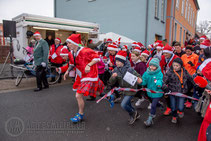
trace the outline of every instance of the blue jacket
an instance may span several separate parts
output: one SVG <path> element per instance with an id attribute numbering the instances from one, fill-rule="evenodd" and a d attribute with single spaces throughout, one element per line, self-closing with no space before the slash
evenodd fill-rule
<path id="1" fill-rule="evenodd" d="M 163 75 L 161 71 L 161 68 L 159 67 L 156 69 L 158 70 L 152 71 L 148 68 L 150 67 L 148 67 L 146 72 L 144 73 L 142 77 L 142 81 L 141 85 L 146 86 L 147 86 L 147 88 L 152 90 L 157 91 L 163 92 L 161 88 L 163 83 Z M 159 98 L 163 96 L 163 94 L 161 93 L 155 93 L 147 92 L 147 95 L 151 98 Z"/>

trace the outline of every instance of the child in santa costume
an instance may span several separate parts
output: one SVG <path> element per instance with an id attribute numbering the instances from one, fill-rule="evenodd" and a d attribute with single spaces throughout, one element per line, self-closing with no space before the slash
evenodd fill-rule
<path id="1" fill-rule="evenodd" d="M 118 82 L 120 87 L 123 88 L 130 88 L 137 89 L 139 84 L 142 82 L 141 77 L 135 70 L 130 67 L 131 66 L 126 65 L 126 58 L 127 54 L 126 51 L 119 51 L 115 57 L 115 59 L 117 67 L 115 68 L 111 77 L 109 80 L 110 84 L 113 85 L 117 82 Z M 121 103 L 121 107 L 126 111 L 127 111 L 130 117 L 129 122 L 129 124 L 133 124 L 140 116 L 133 106 L 131 104 L 131 100 L 134 96 L 136 93 L 137 92 L 123 91 L 123 95 L 124 97 Z M 124 79 L 123 78 L 125 77 L 126 73 L 131 73 L 129 74 L 134 75 L 139 78 L 138 79 L 137 82 L 134 83 L 134 85 L 132 85 Z M 114 101 L 114 95 L 111 95 L 110 99 L 111 107 L 113 106 Z"/>
<path id="2" fill-rule="evenodd" d="M 107 56 L 109 60 L 109 69 L 112 70 L 116 67 L 115 56 L 119 50 L 117 45 L 115 44 L 109 44 L 107 48 L 108 52 L 108 55 Z"/>
<path id="3" fill-rule="evenodd" d="M 100 61 L 98 54 L 90 48 L 80 47 L 79 44 L 81 44 L 81 35 L 79 34 L 71 34 L 66 41 L 68 46 L 71 51 L 69 54 L 69 66 L 67 70 L 64 75 L 64 80 L 65 80 L 69 73 L 74 67 L 77 75 L 76 79 L 76 83 L 75 81 L 77 87 L 76 94 L 76 98 L 78 103 L 79 111 L 75 116 L 76 117 L 71 118 L 70 120 L 75 123 L 79 122 L 83 120 L 84 112 L 84 101 L 83 96 L 96 96 L 96 94 L 99 94 L 103 92 L 104 87 L 103 82 L 99 79 L 98 74 L 98 68 L 96 63 Z"/>

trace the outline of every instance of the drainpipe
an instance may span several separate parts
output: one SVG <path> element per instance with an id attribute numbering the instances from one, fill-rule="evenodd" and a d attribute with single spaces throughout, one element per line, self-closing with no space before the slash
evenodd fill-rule
<path id="1" fill-rule="evenodd" d="M 148 14 L 149 4 L 149 0 L 147 0 L 146 3 L 146 21 L 145 25 L 146 23 L 145 30 L 145 47 L 147 47 L 147 43 L 148 29 Z"/>

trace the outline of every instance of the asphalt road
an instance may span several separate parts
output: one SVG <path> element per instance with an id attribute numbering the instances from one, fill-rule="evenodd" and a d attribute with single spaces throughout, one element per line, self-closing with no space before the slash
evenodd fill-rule
<path id="1" fill-rule="evenodd" d="M 128 114 L 120 108 L 120 104 L 116 104 L 112 110 L 107 101 L 103 101 L 97 105 L 95 102 L 86 102 L 85 115 L 85 121 L 79 124 L 72 124 L 69 120 L 70 117 L 74 116 L 77 111 L 77 104 L 75 98 L 75 94 L 72 90 L 70 84 L 63 85 L 51 87 L 50 89 L 35 93 L 31 90 L 27 90 L 5 93 L 0 93 L 0 109 L 1 113 L 0 118 L 0 141 L 78 141 L 82 140 L 83 141 L 87 140 L 92 141 L 130 141 L 128 140 L 137 141 L 196 141 L 202 120 L 194 111 L 189 109 L 185 110 L 185 117 L 176 124 L 171 124 L 171 117 L 164 117 L 159 110 L 156 118 L 152 127 L 148 128 L 144 127 L 143 121 L 147 119 L 149 111 L 147 108 L 148 105 L 146 101 L 142 107 L 138 110 L 142 117 L 132 126 L 127 124 Z"/>

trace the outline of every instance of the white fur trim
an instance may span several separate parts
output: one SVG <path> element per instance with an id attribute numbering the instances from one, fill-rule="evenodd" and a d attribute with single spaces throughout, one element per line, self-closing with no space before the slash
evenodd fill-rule
<path id="1" fill-rule="evenodd" d="M 108 47 L 107 46 L 107 50 L 119 51 L 118 50 L 118 48 Z"/>
<path id="2" fill-rule="evenodd" d="M 138 47 L 140 46 L 136 44 L 132 44 L 132 46 L 134 46 Z"/>
<path id="3" fill-rule="evenodd" d="M 142 50 L 135 49 L 132 51 L 136 51 L 140 53 L 141 51 Z"/>
<path id="4" fill-rule="evenodd" d="M 158 49 L 162 49 L 162 47 L 160 46 L 155 47 Z"/>
<path id="5" fill-rule="evenodd" d="M 87 78 L 83 78 L 82 77 L 81 82 L 88 81 L 96 81 L 100 78 L 96 77 L 96 78 L 85 77 Z"/>
<path id="6" fill-rule="evenodd" d="M 200 65 L 199 70 L 202 71 L 207 64 L 211 62 L 211 58 L 207 59 Z"/>
<path id="7" fill-rule="evenodd" d="M 173 51 L 165 50 L 163 50 L 163 53 L 168 53 L 173 54 Z"/>
<path id="8" fill-rule="evenodd" d="M 116 55 L 115 58 L 119 58 L 126 61 L 126 57 L 120 55 Z"/>
<path id="9" fill-rule="evenodd" d="M 80 45 L 70 39 L 67 39 L 66 42 L 69 42 L 77 46 L 78 46 Z"/>
<path id="10" fill-rule="evenodd" d="M 71 89 L 75 92 L 78 90 L 76 89 Z"/>
<path id="11" fill-rule="evenodd" d="M 200 48 L 205 49 L 209 46 L 201 45 L 200 44 Z"/>
<path id="12" fill-rule="evenodd" d="M 141 53 L 141 55 L 144 55 L 149 56 L 147 53 Z"/>
<path id="13" fill-rule="evenodd" d="M 205 40 L 205 38 L 201 37 L 200 40 Z"/>
<path id="14" fill-rule="evenodd" d="M 68 53 L 64 54 L 66 53 L 60 53 L 60 56 L 68 56 Z"/>
<path id="15" fill-rule="evenodd" d="M 41 36 L 42 35 L 37 33 L 32 36 L 37 36 L 37 35 Z"/>
<path id="16" fill-rule="evenodd" d="M 122 49 L 122 51 L 127 51 L 127 49 Z"/>
<path id="17" fill-rule="evenodd" d="M 54 39 L 56 40 L 60 42 L 62 42 L 58 39 Z"/>
<path id="18" fill-rule="evenodd" d="M 100 58 L 94 58 L 93 61 L 100 61 Z"/>

